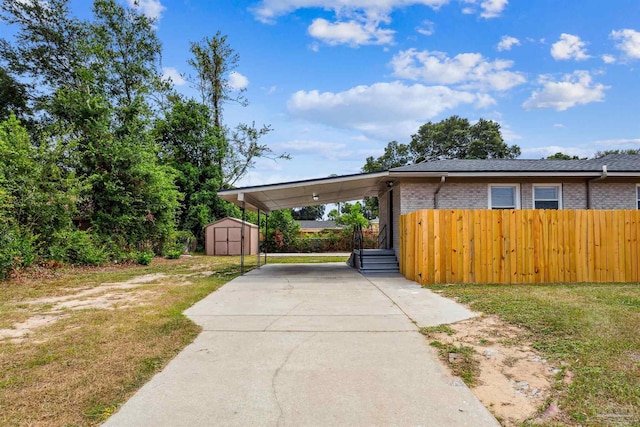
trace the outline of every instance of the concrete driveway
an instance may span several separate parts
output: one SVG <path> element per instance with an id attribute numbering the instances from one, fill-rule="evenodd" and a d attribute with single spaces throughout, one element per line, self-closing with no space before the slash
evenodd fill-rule
<path id="1" fill-rule="evenodd" d="M 436 353 L 418 331 L 418 327 L 458 321 L 474 316 L 467 309 L 398 276 L 364 276 L 341 263 L 295 265 L 268 265 L 237 278 L 186 311 L 188 317 L 203 327 L 204 331 L 161 372 L 132 397 L 105 425 L 110 426 L 454 426 L 498 426 L 497 421 L 461 381 L 450 376 L 438 362 Z"/>

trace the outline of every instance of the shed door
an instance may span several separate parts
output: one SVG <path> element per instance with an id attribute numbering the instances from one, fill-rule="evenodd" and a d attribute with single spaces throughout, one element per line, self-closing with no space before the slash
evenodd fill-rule
<path id="1" fill-rule="evenodd" d="M 228 228 L 228 255 L 241 255 L 241 228 Z"/>
<path id="2" fill-rule="evenodd" d="M 228 229 L 220 227 L 214 229 L 215 244 L 215 255 L 228 255 L 228 246 L 227 242 L 228 238 Z"/>

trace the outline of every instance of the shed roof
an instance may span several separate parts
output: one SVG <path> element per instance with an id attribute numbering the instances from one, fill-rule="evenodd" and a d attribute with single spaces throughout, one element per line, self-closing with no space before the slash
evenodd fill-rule
<path id="1" fill-rule="evenodd" d="M 239 226 L 243 224 L 243 222 L 245 226 L 252 227 L 258 227 L 257 225 L 246 221 L 243 221 L 240 219 L 232 217 L 226 217 L 208 224 L 204 227 L 206 228 L 211 226 L 222 225 L 222 223 L 231 221 L 239 225 Z"/>

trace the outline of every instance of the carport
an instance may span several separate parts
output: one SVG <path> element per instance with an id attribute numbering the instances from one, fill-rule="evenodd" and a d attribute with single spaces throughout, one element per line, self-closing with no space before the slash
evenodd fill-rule
<path id="1" fill-rule="evenodd" d="M 370 173 L 346 175 L 340 176 L 247 187 L 219 191 L 218 196 L 223 199 L 239 206 L 242 211 L 242 221 L 245 222 L 245 211 L 250 210 L 258 213 L 258 224 L 262 213 L 267 216 L 267 228 L 269 214 L 273 211 L 283 209 L 349 201 L 363 198 L 367 196 L 377 196 L 392 186 L 388 171 Z M 244 263 L 245 247 L 241 251 L 241 272 L 244 273 Z M 240 241 L 244 242 L 244 226 L 241 231 L 243 237 Z M 258 268 L 260 265 L 260 255 L 258 255 Z"/>

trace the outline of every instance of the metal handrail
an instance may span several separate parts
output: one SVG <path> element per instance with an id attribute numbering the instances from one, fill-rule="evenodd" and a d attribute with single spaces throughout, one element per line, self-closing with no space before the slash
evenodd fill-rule
<path id="1" fill-rule="evenodd" d="M 361 225 L 357 224 L 358 225 L 354 225 L 352 236 L 352 244 L 353 250 L 359 249 L 360 268 L 362 268 L 363 262 L 363 256 L 364 242 L 363 229 Z"/>
<path id="2" fill-rule="evenodd" d="M 380 230 L 377 237 L 378 247 L 380 249 L 386 249 L 387 243 L 387 236 L 386 229 L 387 225 L 385 223 Z"/>

